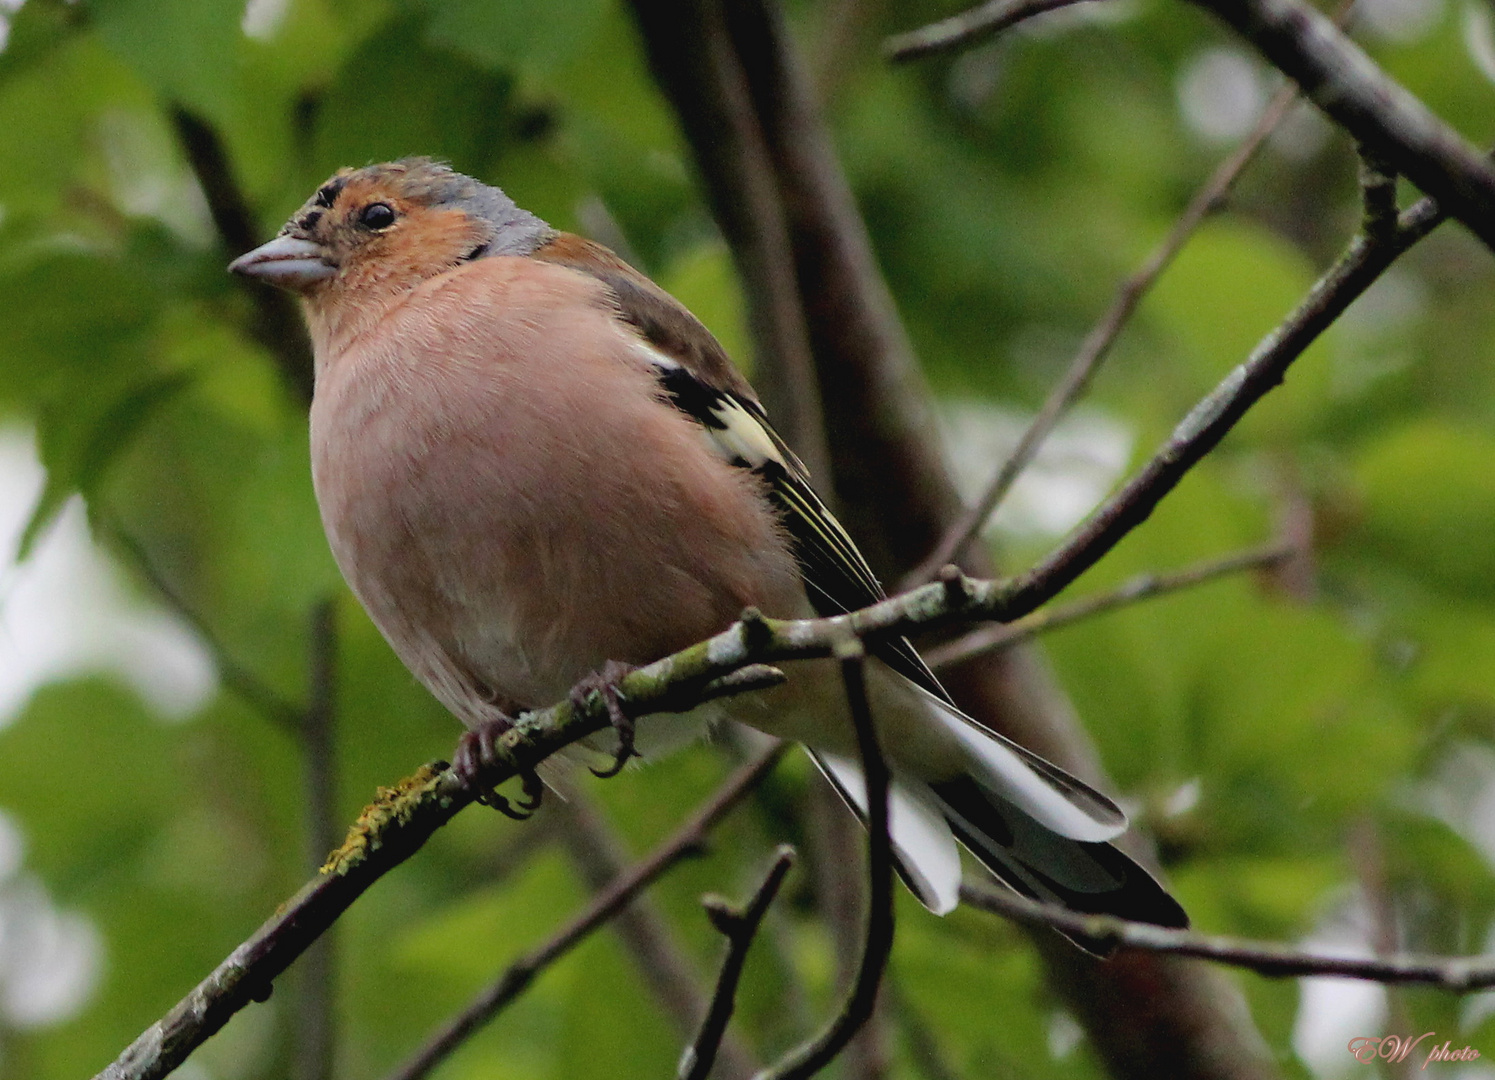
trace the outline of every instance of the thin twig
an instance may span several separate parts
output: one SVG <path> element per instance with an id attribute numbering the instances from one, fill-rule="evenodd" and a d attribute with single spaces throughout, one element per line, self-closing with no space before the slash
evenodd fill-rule
<path id="1" fill-rule="evenodd" d="M 846 811 L 846 803 L 836 788 L 823 774 L 812 773 L 800 799 L 796 817 L 803 822 L 807 873 L 814 916 L 826 931 L 834 961 L 833 993 L 840 995 L 849 991 L 860 965 L 865 933 L 867 872 L 862 823 Z M 887 1027 L 880 1007 L 842 1055 L 841 1073 L 862 1080 L 885 1080 L 887 1073 Z M 815 1013 L 807 1011 L 800 1014 L 802 1027 L 793 1037 L 802 1038 L 815 1029 Z"/>
<path id="2" fill-rule="evenodd" d="M 421 1080 L 465 1040 L 505 1008 L 544 970 L 624 909 L 641 892 L 679 862 L 702 851 L 709 831 L 774 769 L 788 747 L 780 742 L 736 770 L 706 802 L 669 838 L 593 898 L 588 907 L 542 945 L 511 964 L 498 979 L 387 1080 Z"/>
<path id="3" fill-rule="evenodd" d="M 1360 143 L 1374 148 L 1395 171 L 1409 178 L 1487 245 L 1495 250 L 1495 166 L 1412 94 L 1394 80 L 1326 16 L 1301 0 L 1192 0 L 1197 5 L 1216 14 L 1284 74 L 1295 81 L 1309 98 Z"/>
<path id="4" fill-rule="evenodd" d="M 236 659 L 203 618 L 158 568 L 144 546 L 119 522 L 105 515 L 103 527 L 130 559 L 136 570 L 159 595 L 176 616 L 191 627 L 211 655 L 223 685 L 284 730 L 299 737 L 305 711 Z"/>
<path id="5" fill-rule="evenodd" d="M 1401 215 L 1397 237 L 1383 242 L 1357 236 L 1341 257 L 1322 275 L 1296 309 L 1258 345 L 1249 358 L 1230 372 L 1184 419 L 1154 456 L 1124 487 L 1105 502 L 1053 553 L 1011 582 L 1008 601 L 1013 618 L 1030 612 L 1062 590 L 1147 517 L 1168 492 L 1208 453 L 1263 396 L 1282 382 L 1289 367 L 1397 258 L 1441 223 L 1446 216 L 1434 200 L 1426 197 Z"/>
<path id="6" fill-rule="evenodd" d="M 316 871 L 339 842 L 335 750 L 337 634 L 335 600 L 327 598 L 315 603 L 310 622 L 308 700 L 301 726 L 308 854 L 311 870 Z M 334 936 L 325 933 L 304 955 L 297 966 L 294 1077 L 298 1080 L 329 1080 L 334 1075 L 336 1052 L 335 992 L 336 978 Z"/>
<path id="7" fill-rule="evenodd" d="M 884 55 L 893 62 L 910 60 L 969 46 L 1033 17 L 1061 8 L 1074 5 L 1086 0 L 988 0 L 988 2 L 950 17 L 886 39 L 883 46 Z"/>
<path id="8" fill-rule="evenodd" d="M 894 933 L 892 852 L 888 828 L 890 772 L 881 751 L 866 692 L 864 669 L 865 652 L 858 643 L 848 643 L 837 650 L 858 746 L 866 788 L 868 844 L 868 917 L 861 963 L 851 991 L 842 1009 L 822 1033 L 789 1053 L 784 1059 L 762 1073 L 759 1080 L 806 1080 L 835 1058 L 874 1012 L 878 990 L 891 951 Z"/>
<path id="9" fill-rule="evenodd" d="M 1360 979 L 1389 984 L 1419 984 L 1461 994 L 1495 987 L 1495 959 L 1486 956 L 1449 958 L 1404 955 L 1370 958 L 1340 957 L 1303 951 L 1268 942 L 1255 942 L 1165 928 L 1104 915 L 1088 915 L 981 887 L 962 885 L 961 901 L 1029 926 L 1050 928 L 1118 948 L 1199 958 L 1250 970 L 1269 977 L 1327 976 Z"/>
<path id="10" fill-rule="evenodd" d="M 1274 566 L 1297 554 L 1296 549 L 1288 545 L 1275 544 L 1248 549 L 1198 563 L 1170 574 L 1148 572 L 1136 575 L 1113 590 L 1041 610 L 1012 623 L 982 627 L 924 652 L 925 659 L 935 670 L 967 661 L 976 656 L 1011 646 L 1032 637 L 1095 615 L 1193 587 L 1235 573 Z"/>
<path id="11" fill-rule="evenodd" d="M 654 897 L 642 893 L 612 919 L 609 928 L 632 959 L 643 982 L 684 1043 L 694 1036 L 710 1005 L 709 990 L 689 950 Z M 581 877 L 594 892 L 606 890 L 628 867 L 632 861 L 620 836 L 585 792 L 568 787 L 560 787 L 553 811 L 563 822 L 562 838 Z M 719 1047 L 716 1080 L 748 1080 L 758 1072 L 762 1064 L 742 1041 L 729 1032 Z"/>
<path id="12" fill-rule="evenodd" d="M 679 1080 L 707 1080 L 735 1007 L 736 990 L 745 966 L 747 954 L 762 922 L 795 858 L 794 848 L 782 844 L 777 850 L 772 866 L 746 906 L 738 910 L 720 896 L 708 895 L 701 900 L 713 925 L 728 938 L 728 951 L 721 968 L 709 1008 L 696 1038 L 683 1052 L 677 1070 Z"/>
<path id="13" fill-rule="evenodd" d="M 997 470 L 979 498 L 947 531 L 936 548 L 904 581 L 904 589 L 931 580 L 942 566 L 955 560 L 982 529 L 1063 416 L 1087 390 L 1097 370 L 1140 303 L 1206 217 L 1221 205 L 1232 186 L 1298 98 L 1296 88 L 1287 84 L 1280 89 L 1264 111 L 1253 131 L 1198 189 L 1169 232 L 1138 269 L 1120 285 L 1108 310 L 1087 334 L 1061 382 L 1056 385 L 1008 457 Z"/>

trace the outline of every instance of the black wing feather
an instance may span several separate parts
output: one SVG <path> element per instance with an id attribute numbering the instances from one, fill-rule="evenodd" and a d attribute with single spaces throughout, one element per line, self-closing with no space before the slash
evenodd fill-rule
<path id="1" fill-rule="evenodd" d="M 887 597 L 885 592 L 854 542 L 811 487 L 807 470 L 770 424 L 760 404 L 703 382 L 681 365 L 658 365 L 660 382 L 671 402 L 714 435 L 732 462 L 761 476 L 790 536 L 811 603 L 821 616 L 841 614 L 866 607 Z M 907 639 L 900 638 L 885 643 L 876 651 L 880 659 L 920 687 L 950 703 L 947 692 Z"/>

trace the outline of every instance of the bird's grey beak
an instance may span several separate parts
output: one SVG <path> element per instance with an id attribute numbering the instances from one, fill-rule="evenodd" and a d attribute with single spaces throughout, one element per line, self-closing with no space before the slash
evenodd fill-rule
<path id="1" fill-rule="evenodd" d="M 229 265 L 228 270 L 233 273 L 262 280 L 270 284 L 296 291 L 331 277 L 337 269 L 325 261 L 323 246 L 295 236 L 282 235 L 239 257 Z"/>

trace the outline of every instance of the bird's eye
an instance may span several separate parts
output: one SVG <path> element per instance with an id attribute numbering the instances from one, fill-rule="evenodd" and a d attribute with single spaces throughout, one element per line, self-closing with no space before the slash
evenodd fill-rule
<path id="1" fill-rule="evenodd" d="M 363 209 L 359 217 L 359 223 L 365 227 L 377 230 L 386 228 L 394 223 L 396 216 L 395 211 L 387 204 L 380 202 L 371 204 Z"/>

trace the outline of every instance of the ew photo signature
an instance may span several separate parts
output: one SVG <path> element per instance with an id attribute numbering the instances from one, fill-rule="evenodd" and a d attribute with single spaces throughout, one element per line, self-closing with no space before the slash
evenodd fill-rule
<path id="1" fill-rule="evenodd" d="M 1404 1062 L 1415 1053 L 1422 1058 L 1421 1068 L 1426 1069 L 1429 1064 L 1440 1062 L 1462 1062 L 1478 1060 L 1481 1056 L 1479 1051 L 1467 1045 L 1455 1049 L 1449 1039 L 1438 1045 L 1436 1033 L 1430 1031 L 1414 1038 L 1410 1035 L 1356 1036 L 1349 1041 L 1348 1048 L 1357 1061 L 1367 1064 L 1380 1060 L 1396 1063 Z M 1429 1040 L 1426 1046 L 1420 1045 Z"/>

